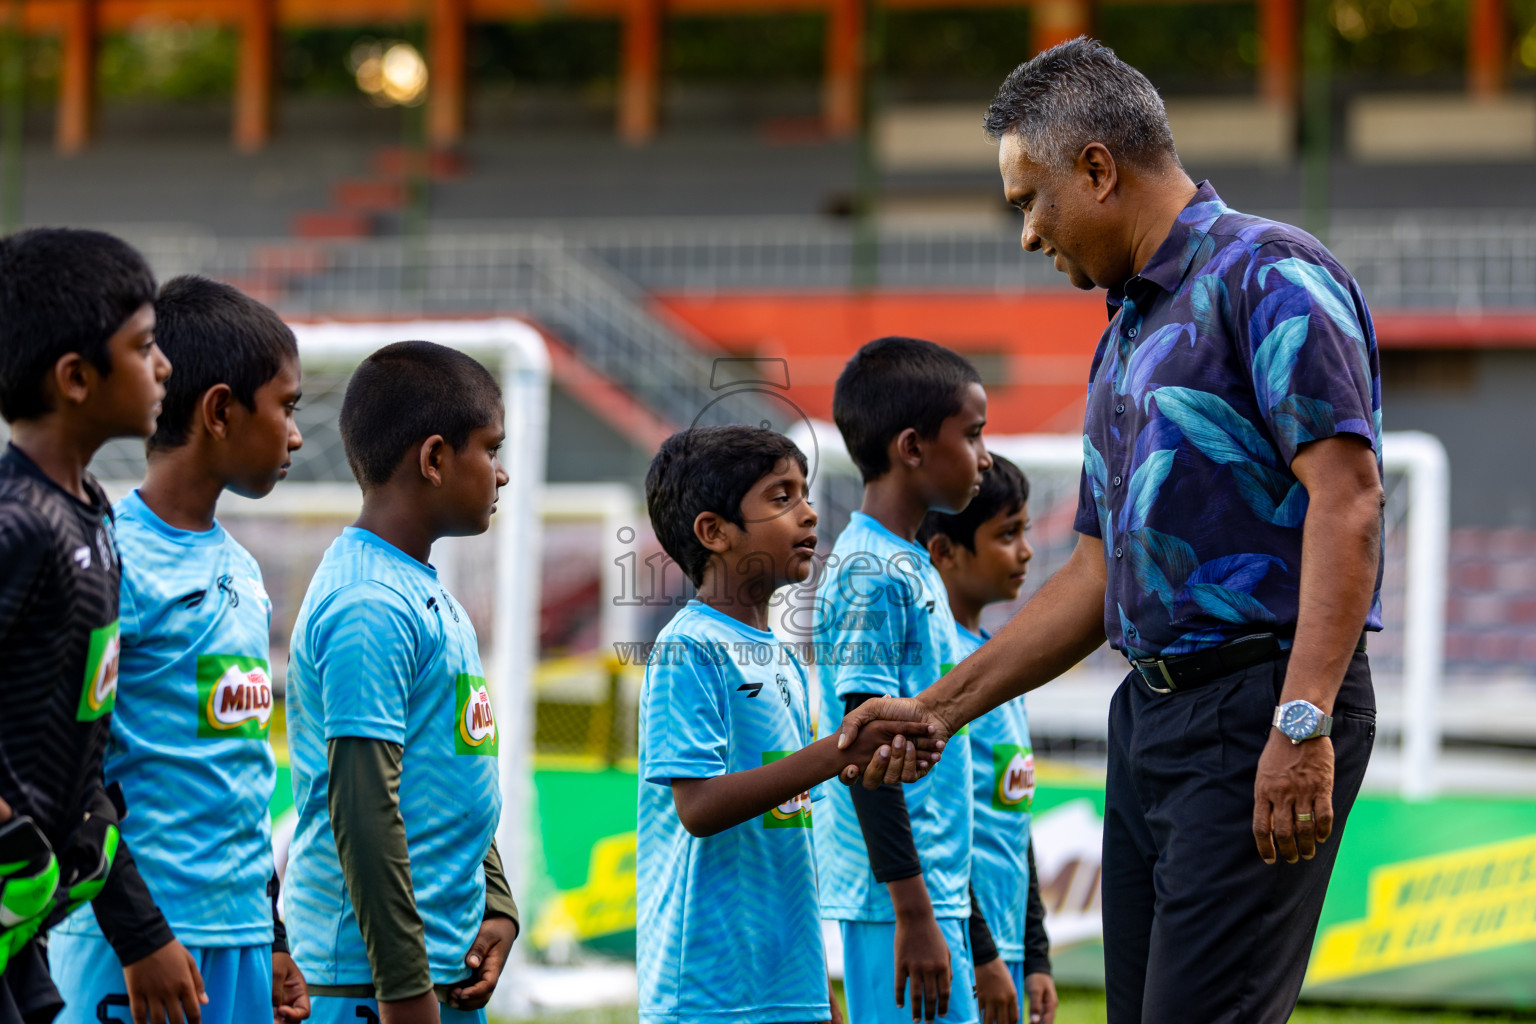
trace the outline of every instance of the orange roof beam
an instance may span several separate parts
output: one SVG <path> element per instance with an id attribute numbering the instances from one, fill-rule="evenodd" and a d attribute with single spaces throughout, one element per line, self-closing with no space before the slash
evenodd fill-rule
<path id="1" fill-rule="evenodd" d="M 627 0 L 621 47 L 617 117 L 617 132 L 626 143 L 643 144 L 654 137 L 659 126 L 661 55 L 663 14 L 661 0 Z"/>
<path id="2" fill-rule="evenodd" d="M 253 152 L 262 148 L 270 141 L 273 125 L 273 110 L 276 87 L 274 45 L 276 25 L 276 0 L 244 0 L 234 102 L 233 139 L 236 148 L 243 152 Z"/>
<path id="3" fill-rule="evenodd" d="M 96 60 L 98 45 L 98 28 L 95 0 L 71 0 L 63 8 L 61 65 L 59 79 L 59 103 L 56 115 L 55 144 L 59 152 L 68 155 L 78 154 L 88 146 L 94 133 L 97 95 L 96 82 Z"/>
<path id="4" fill-rule="evenodd" d="M 863 104 L 865 0 L 830 0 L 830 10 L 827 24 L 826 55 L 823 85 L 823 120 L 825 133 L 832 138 L 850 137 L 858 132 Z"/>
<path id="5" fill-rule="evenodd" d="M 428 138 L 433 146 L 450 147 L 462 142 L 466 124 L 468 13 L 466 0 L 433 0 L 429 35 Z"/>
<path id="6" fill-rule="evenodd" d="M 1467 72 L 1469 92 L 1478 97 L 1492 97 L 1503 91 L 1506 75 L 1508 15 L 1505 0 L 1470 0 L 1469 11 Z"/>

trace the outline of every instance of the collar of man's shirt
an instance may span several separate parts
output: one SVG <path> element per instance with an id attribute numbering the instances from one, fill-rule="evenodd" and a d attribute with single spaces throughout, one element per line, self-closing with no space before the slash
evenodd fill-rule
<path id="1" fill-rule="evenodd" d="M 1140 272 L 1118 287 L 1109 289 L 1106 301 L 1108 314 L 1112 318 L 1122 305 L 1128 291 L 1139 291 L 1139 282 L 1147 282 L 1169 293 L 1175 292 L 1183 281 L 1209 231 L 1219 217 L 1228 212 L 1228 208 L 1208 181 L 1201 181 L 1196 187 L 1196 192 L 1176 219 L 1167 236 Z"/>

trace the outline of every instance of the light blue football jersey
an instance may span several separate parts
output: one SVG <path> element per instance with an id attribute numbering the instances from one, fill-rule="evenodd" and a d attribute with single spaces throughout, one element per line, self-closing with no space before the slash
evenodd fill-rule
<path id="1" fill-rule="evenodd" d="M 811 741 L 808 681 L 801 664 L 771 633 L 758 631 L 694 599 L 678 612 L 659 636 L 645 673 L 639 709 L 638 890 L 637 945 L 641 1020 L 647 1024 L 811 1021 L 829 1018 L 826 967 L 817 908 L 811 794 L 803 794 L 760 816 L 705 839 L 688 834 L 677 816 L 670 785 L 673 778 L 709 778 L 756 768 L 799 750 Z"/>
<path id="2" fill-rule="evenodd" d="M 816 668 L 821 696 L 821 714 L 829 733 L 841 719 L 846 695 L 861 693 L 913 698 L 960 660 L 954 623 L 943 582 L 923 548 L 894 534 L 873 518 L 857 510 L 835 545 L 817 596 Z M 972 819 L 970 744 L 952 741 L 933 770 L 917 782 L 903 787 L 913 837 L 936 918 L 968 917 Z M 849 789 L 840 784 L 828 787 L 815 832 L 822 915 L 829 919 L 882 922 L 895 920 L 886 886 L 875 881 Z"/>
<path id="3" fill-rule="evenodd" d="M 121 558 L 121 645 L 117 702 L 104 767 L 106 781 L 120 783 L 130 812 L 121 827 L 147 885 L 178 938 L 189 946 L 210 948 L 262 944 L 272 940 L 272 911 L 266 888 L 273 871 L 269 806 L 275 782 L 275 761 L 268 739 L 273 702 L 268 660 L 271 607 L 256 560 L 217 523 L 209 531 L 191 532 L 171 527 L 153 513 L 135 491 L 115 506 L 116 538 Z M 93 913 L 83 909 L 59 926 L 63 932 L 100 935 Z"/>
<path id="4" fill-rule="evenodd" d="M 1027 854 L 1030 837 L 1031 807 L 1035 788 L 1033 755 L 1024 700 L 1022 694 L 973 721 L 969 727 L 975 813 L 971 883 L 1001 957 L 1008 962 L 1022 961 L 1024 954 L 1024 927 L 1029 877 Z M 957 633 L 964 657 L 975 651 L 987 638 L 957 626 Z"/>
<path id="5" fill-rule="evenodd" d="M 339 865 L 327 804 L 327 741 L 341 736 L 379 739 L 404 746 L 399 802 L 406 833 L 416 905 L 424 926 L 432 982 L 449 985 L 469 976 L 463 960 L 482 923 L 485 903 L 484 864 L 502 809 L 497 766 L 499 735 L 482 668 L 476 635 L 465 610 L 440 585 L 436 572 L 370 532 L 349 526 L 327 551 L 310 584 L 294 627 L 287 683 L 288 734 L 298 819 L 283 889 L 284 914 L 294 957 L 311 985 L 368 984 L 371 980 L 366 949 Z"/>

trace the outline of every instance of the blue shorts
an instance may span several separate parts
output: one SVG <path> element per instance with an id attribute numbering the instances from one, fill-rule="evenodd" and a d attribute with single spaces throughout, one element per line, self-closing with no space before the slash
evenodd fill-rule
<path id="1" fill-rule="evenodd" d="M 67 1003 L 54 1024 L 133 1024 L 122 967 L 108 941 L 102 936 L 51 932 L 49 939 L 48 959 L 55 984 Z M 271 945 L 267 944 L 238 947 L 187 947 L 200 971 L 209 1003 L 201 1009 L 203 1024 L 271 1024 L 273 972 Z"/>
<path id="2" fill-rule="evenodd" d="M 358 997 L 311 996 L 312 1013 L 306 1024 L 379 1024 L 378 1004 L 375 999 Z M 440 1003 L 439 1009 L 441 1024 L 487 1024 L 486 1010 L 467 1011 L 456 1009 Z"/>
<path id="3" fill-rule="evenodd" d="M 895 1002 L 894 923 L 840 921 L 844 950 L 844 984 L 849 1024 L 912 1024 L 910 994 L 904 1007 L 898 1007 Z M 971 961 L 966 920 L 948 918 L 937 921 L 950 951 L 952 974 L 951 991 L 947 1015 L 936 1019 L 946 1024 L 978 1024 L 979 1019 L 973 991 L 975 984 L 974 966 Z"/>

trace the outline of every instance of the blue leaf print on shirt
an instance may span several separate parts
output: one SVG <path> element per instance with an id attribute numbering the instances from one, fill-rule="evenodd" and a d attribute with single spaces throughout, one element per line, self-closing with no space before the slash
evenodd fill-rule
<path id="1" fill-rule="evenodd" d="M 1307 341 L 1309 320 L 1307 316 L 1296 316 L 1281 322 L 1272 329 L 1257 350 L 1254 357 L 1253 372 L 1256 394 L 1262 411 L 1271 411 L 1289 395 L 1291 379 L 1301 347 Z"/>
<path id="2" fill-rule="evenodd" d="M 1271 520 L 1275 525 L 1290 528 L 1298 528 L 1303 526 L 1309 504 L 1309 494 L 1299 482 L 1293 486 L 1275 512 Z"/>
<path id="3" fill-rule="evenodd" d="M 1284 560 L 1274 556 L 1255 553 L 1244 553 L 1220 557 L 1201 564 L 1189 577 L 1189 584 L 1217 584 L 1224 588 L 1250 595 L 1272 565 L 1284 571 Z"/>
<path id="4" fill-rule="evenodd" d="M 1180 593 L 1199 563 L 1193 548 L 1183 540 L 1149 528 L 1143 528 L 1127 534 L 1123 543 L 1131 562 L 1132 574 L 1143 593 L 1157 597 L 1172 615 Z"/>
<path id="5" fill-rule="evenodd" d="M 1230 469 L 1239 492 L 1250 509 L 1259 519 L 1284 527 L 1300 526 L 1307 507 L 1306 491 L 1294 478 L 1269 467 L 1251 463 L 1230 463 Z"/>
<path id="6" fill-rule="evenodd" d="M 1155 451 L 1132 473 L 1127 490 L 1124 512 L 1123 529 L 1130 531 L 1138 530 L 1145 525 L 1146 517 L 1173 463 L 1176 452 L 1172 449 Z"/>
<path id="7" fill-rule="evenodd" d="M 1198 231 L 1207 231 L 1221 215 L 1228 211 L 1226 205 L 1220 198 L 1202 202 L 1189 204 L 1178 215 L 1178 221 Z"/>
<path id="8" fill-rule="evenodd" d="M 1207 273 L 1197 277 L 1190 288 L 1190 304 L 1193 317 L 1194 334 L 1190 337 L 1193 345 L 1197 337 L 1213 338 L 1221 337 L 1226 333 L 1223 324 L 1223 319 L 1227 311 L 1228 299 L 1226 284 L 1219 275 Z"/>
<path id="9" fill-rule="evenodd" d="M 1148 420 L 1138 435 L 1135 443 L 1131 465 L 1139 466 L 1155 451 L 1162 449 L 1177 449 L 1183 437 L 1177 425 L 1165 417 L 1155 417 Z"/>
<path id="10" fill-rule="evenodd" d="M 1126 638 L 1136 635 L 1135 630 L 1125 612 L 1123 606 L 1117 603 L 1121 629 L 1121 637 Z M 1144 656 L 1146 652 L 1132 644 L 1127 640 L 1122 644 L 1126 653 L 1132 659 Z"/>
<path id="11" fill-rule="evenodd" d="M 1087 474 L 1099 515 L 1101 536 L 1112 539 L 1114 535 L 1114 514 L 1107 501 L 1108 473 L 1106 463 L 1086 433 L 1083 440 L 1085 470 Z"/>
<path id="12" fill-rule="evenodd" d="M 1333 436 L 1337 431 L 1331 402 L 1294 394 L 1289 396 L 1271 408 L 1274 430 L 1285 445 L 1293 451 L 1306 442 Z"/>
<path id="13" fill-rule="evenodd" d="M 1274 615 L 1258 601 L 1247 594 L 1214 584 L 1192 584 L 1189 588 L 1190 598 L 1206 613 L 1225 622 L 1240 625 L 1260 622 L 1269 623 L 1276 621 Z"/>
<path id="14" fill-rule="evenodd" d="M 1129 394 L 1138 400 L 1149 382 L 1151 375 L 1174 347 L 1181 335 L 1187 332 L 1194 338 L 1194 324 L 1171 323 L 1164 326 L 1142 342 L 1129 357 L 1124 373 L 1116 378 L 1115 393 L 1121 395 Z"/>
<path id="15" fill-rule="evenodd" d="M 1193 652 L 1225 642 L 1228 638 L 1227 634 L 1219 630 L 1212 629 L 1208 630 L 1197 630 L 1184 633 L 1173 642 L 1162 649 L 1162 656 L 1169 656 Z"/>
<path id="16" fill-rule="evenodd" d="M 1345 288 L 1323 267 L 1298 257 L 1289 257 L 1261 267 L 1258 272 L 1258 284 L 1263 287 L 1270 270 L 1278 271 L 1288 280 L 1306 289 L 1313 302 L 1346 335 L 1357 342 L 1363 342 L 1363 332 L 1354 309 L 1353 299 Z"/>
<path id="17" fill-rule="evenodd" d="M 1183 433 L 1204 455 L 1216 462 L 1225 464 L 1246 463 L 1255 458 L 1272 467 L 1276 461 L 1276 454 L 1270 445 L 1250 422 L 1240 417 L 1225 400 L 1216 395 L 1181 387 L 1162 387 L 1148 394 L 1147 403 L 1155 397 L 1160 413 L 1175 422 Z"/>

